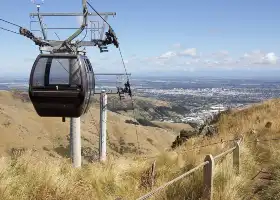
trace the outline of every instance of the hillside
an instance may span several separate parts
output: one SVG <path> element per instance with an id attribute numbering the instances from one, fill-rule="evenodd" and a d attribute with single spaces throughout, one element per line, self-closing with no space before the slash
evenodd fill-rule
<path id="1" fill-rule="evenodd" d="M 239 176 L 235 176 L 232 169 L 232 160 L 230 155 L 221 162 L 216 163 L 214 179 L 214 194 L 213 199 L 242 200 L 252 199 L 275 200 L 280 199 L 280 152 L 279 148 L 280 128 L 280 99 L 271 100 L 257 104 L 243 110 L 232 110 L 222 114 L 214 124 L 217 128 L 217 134 L 209 137 L 196 136 L 189 139 L 182 145 L 171 151 L 161 151 L 165 148 L 169 148 L 178 130 L 187 125 L 166 123 L 151 121 L 162 128 L 137 125 L 141 145 L 143 153 L 151 152 L 143 157 L 136 157 L 132 151 L 124 157 L 111 147 L 109 159 L 104 165 L 96 162 L 84 166 L 80 169 L 73 169 L 67 159 L 58 159 L 59 153 L 51 148 L 60 147 L 61 151 L 67 144 L 68 125 L 58 120 L 38 118 L 29 103 L 24 103 L 18 98 L 7 92 L 2 92 L 0 97 L 1 113 L 1 131 L 1 145 L 3 151 L 12 147 L 25 145 L 26 147 L 40 149 L 34 152 L 28 151 L 19 157 L 12 153 L 12 157 L 1 157 L 0 162 L 0 199 L 6 200 L 11 199 L 68 199 L 102 199 L 116 200 L 117 196 L 123 199 L 136 199 L 150 190 L 147 181 L 147 170 L 151 165 L 152 161 L 156 160 L 156 173 L 155 188 L 189 170 L 201 163 L 206 154 L 216 155 L 230 148 L 234 144 L 230 140 L 243 136 L 243 142 L 241 146 L 241 168 Z M 152 199 L 189 199 L 194 200 L 201 199 L 202 177 L 202 169 L 168 188 Z M 134 125 L 123 122 L 130 117 L 109 112 L 109 141 L 113 142 L 120 137 L 127 141 L 135 144 L 136 140 Z M 83 121 L 83 145 L 97 146 L 97 134 L 91 121 L 92 117 L 85 115 Z M 98 115 L 98 108 L 96 104 L 91 110 L 94 120 Z M 265 171 L 269 176 L 266 180 L 258 173 Z M 50 157 L 49 151 L 55 156 Z M 62 138 L 58 140 L 56 134 Z M 222 140 L 226 143 L 217 143 Z M 257 137 L 259 142 L 255 143 Z M 155 152 L 160 154 L 154 156 Z"/>
<path id="2" fill-rule="evenodd" d="M 32 105 L 29 101 L 28 97 L 23 93 L 15 93 L 4 91 L 0 91 L 0 126 L 1 130 L 0 135 L 0 155 L 5 155 L 13 148 L 18 148 L 35 149 L 38 151 L 44 151 L 55 156 L 68 156 L 69 148 L 67 139 L 69 134 L 69 120 L 68 118 L 64 124 L 60 118 L 40 118 L 35 112 Z M 124 140 L 125 144 L 121 144 L 125 147 L 122 150 L 123 153 L 135 153 L 137 146 L 137 139 L 136 130 L 137 130 L 141 152 L 146 153 L 157 153 L 165 148 L 169 148 L 176 135 L 176 130 L 166 129 L 154 127 L 144 126 L 125 123 L 126 120 L 133 119 L 127 116 L 108 111 L 108 141 L 109 153 L 115 155 L 119 155 L 120 151 L 120 140 Z M 85 150 L 92 152 L 91 154 L 97 155 L 98 151 L 99 109 L 99 104 L 94 104 L 89 113 L 81 117 L 82 139 L 82 145 Z"/>
<path id="3" fill-rule="evenodd" d="M 167 102 L 165 101 L 152 98 L 141 97 L 137 96 L 133 96 L 133 106 L 130 97 L 129 97 L 125 100 L 120 101 L 118 96 L 114 95 L 109 95 L 108 98 L 108 109 L 114 112 L 120 113 L 134 118 L 144 118 L 150 120 L 154 120 L 158 121 L 164 119 L 172 119 L 175 121 L 181 117 L 182 115 L 188 111 L 187 109 L 172 102 Z M 98 102 L 99 100 L 99 95 L 95 96 L 95 101 Z M 134 114 L 132 111 L 133 107 L 134 109 Z"/>

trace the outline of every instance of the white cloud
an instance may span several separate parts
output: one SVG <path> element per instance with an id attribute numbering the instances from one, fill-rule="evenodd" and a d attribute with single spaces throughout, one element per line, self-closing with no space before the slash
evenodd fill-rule
<path id="1" fill-rule="evenodd" d="M 210 67 L 221 68 L 229 70 L 233 70 L 235 68 L 242 68 L 244 69 L 256 67 L 276 65 L 278 62 L 278 56 L 273 52 L 265 52 L 258 50 L 253 51 L 249 52 L 245 52 L 242 56 L 238 57 L 238 56 L 233 57 L 227 50 L 223 50 L 212 53 L 204 54 L 199 51 L 195 48 L 190 48 L 180 52 L 180 49 L 172 51 L 168 51 L 159 56 L 141 57 L 134 55 L 128 58 L 126 62 L 129 62 L 131 68 L 139 71 L 139 65 L 141 65 L 141 70 L 145 70 L 170 71 L 177 69 L 188 71 L 192 71 L 197 68 L 204 67 Z"/>
<path id="2" fill-rule="evenodd" d="M 267 53 L 265 56 L 265 61 L 266 61 L 270 64 L 277 64 L 278 59 L 279 59 L 275 54 L 274 52 L 269 52 L 271 53 Z"/>
<path id="3" fill-rule="evenodd" d="M 266 53 L 259 50 L 254 50 L 254 51 L 247 53 L 249 52 L 245 53 L 240 59 L 242 63 L 242 60 L 245 64 L 258 65 L 273 65 L 277 64 L 279 57 L 273 52 Z"/>
<path id="4" fill-rule="evenodd" d="M 176 56 L 177 54 L 175 52 L 169 51 L 163 54 L 158 57 L 160 59 L 169 59 Z"/>
<path id="5" fill-rule="evenodd" d="M 188 48 L 190 49 L 186 49 L 180 52 L 179 55 L 184 56 L 188 56 L 195 57 L 197 55 L 197 51 L 196 48 Z"/>
<path id="6" fill-rule="evenodd" d="M 243 58 L 247 58 L 251 56 L 247 53 L 246 52 L 243 56 Z"/>

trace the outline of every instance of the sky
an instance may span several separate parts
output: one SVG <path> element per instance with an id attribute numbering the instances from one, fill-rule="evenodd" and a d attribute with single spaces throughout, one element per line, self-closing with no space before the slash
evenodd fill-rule
<path id="1" fill-rule="evenodd" d="M 257 1 L 253 0 L 213 0 L 209 1 L 201 0 L 152 0 L 130 1 L 126 0 L 118 1 L 113 0 L 101 1 L 88 0 L 98 12 L 116 12 L 116 16 L 107 18 L 117 35 L 127 70 L 134 75 L 181 75 L 185 76 L 200 75 L 205 76 L 209 75 L 218 76 L 280 76 L 279 46 L 280 42 L 280 0 Z M 1 53 L 0 76 L 11 76 L 16 75 L 29 76 L 32 65 L 39 52 L 38 47 L 30 40 L 22 36 L 0 30 Z M 30 29 L 30 12 L 36 12 L 36 6 L 29 0 L 0 0 L 0 18 L 7 20 Z M 119 52 L 114 46 L 110 44 L 108 53 L 100 53 L 96 47 L 87 48 L 87 54 L 91 61 L 96 73 L 107 72 L 124 72 Z M 45 0 L 40 12 L 82 12 L 82 0 Z M 78 27 L 81 21 L 79 17 L 44 17 L 43 21 L 49 27 Z M 73 31 L 55 31 L 61 39 L 66 39 Z M 18 28 L 4 23 L 0 21 L 0 27 L 18 31 Z M 58 39 L 53 31 L 48 30 L 47 35 L 49 39 Z M 97 17 L 89 17 L 90 20 L 98 20 L 101 26 L 101 20 Z M 82 32 L 78 39 L 83 38 L 86 32 Z M 90 39 L 92 34 L 88 33 L 85 39 Z M 37 36 L 41 36 L 40 32 L 34 32 Z M 34 29 L 39 25 L 33 24 Z M 91 8 L 87 8 L 92 12 Z"/>

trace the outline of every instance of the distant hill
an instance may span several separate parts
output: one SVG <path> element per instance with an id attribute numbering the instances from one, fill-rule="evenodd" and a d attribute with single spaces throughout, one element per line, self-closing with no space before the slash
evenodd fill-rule
<path id="1" fill-rule="evenodd" d="M 172 119 L 175 121 L 180 118 L 182 117 L 182 115 L 189 111 L 185 108 L 174 103 L 161 100 L 158 100 L 154 98 L 150 98 L 135 96 L 134 95 L 132 99 L 133 101 L 133 105 L 131 99 L 129 96 L 124 100 L 120 101 L 118 96 L 116 95 L 108 95 L 108 109 L 111 111 L 135 118 L 142 118 L 150 120 L 155 120 L 157 121 L 165 119 L 168 120 Z M 99 95 L 95 95 L 95 102 L 99 102 Z M 132 111 L 134 107 L 134 114 Z"/>

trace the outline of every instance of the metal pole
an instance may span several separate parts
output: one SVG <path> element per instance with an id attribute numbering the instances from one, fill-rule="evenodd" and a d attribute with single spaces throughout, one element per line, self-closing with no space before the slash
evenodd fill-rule
<path id="1" fill-rule="evenodd" d="M 37 5 L 38 18 L 41 28 L 44 40 L 48 39 L 47 38 L 46 31 L 45 33 L 45 28 L 42 21 L 42 17 L 40 15 L 40 5 Z"/>
<path id="2" fill-rule="evenodd" d="M 101 162 L 106 161 L 106 136 L 107 114 L 107 95 L 105 91 L 106 90 L 102 90 L 101 94 L 100 95 L 100 130 L 99 147 L 99 158 Z"/>
<path id="3" fill-rule="evenodd" d="M 71 158 L 72 162 L 74 167 L 76 168 L 81 166 L 81 143 L 80 124 L 80 117 L 76 118 L 70 118 L 70 140 Z M 75 61 L 71 60 L 69 63 L 69 83 L 71 84 L 75 84 L 75 76 L 78 69 L 77 65 L 75 65 Z"/>
<path id="4" fill-rule="evenodd" d="M 70 140 L 71 156 L 73 165 L 75 168 L 80 167 L 81 167 L 81 143 L 80 126 L 80 117 L 78 118 L 70 118 Z"/>

